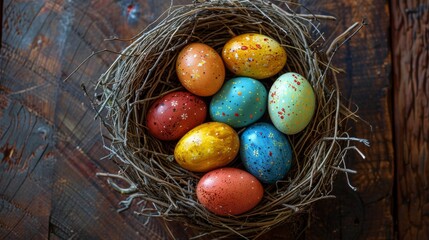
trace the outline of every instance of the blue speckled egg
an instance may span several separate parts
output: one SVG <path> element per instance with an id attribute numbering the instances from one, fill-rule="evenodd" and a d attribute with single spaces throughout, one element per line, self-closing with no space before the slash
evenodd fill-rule
<path id="1" fill-rule="evenodd" d="M 240 137 L 240 157 L 247 171 L 264 183 L 272 184 L 279 180 L 283 179 L 290 168 L 292 160 L 292 149 L 290 144 L 288 138 L 271 124 L 260 122 L 252 125 L 245 130 Z"/>
<path id="2" fill-rule="evenodd" d="M 236 128 L 247 126 L 254 123 L 262 117 L 267 107 L 267 91 L 263 84 L 257 80 L 246 77 L 237 77 L 231 79 L 225 83 L 222 87 L 212 98 L 209 109 L 210 116 L 213 121 L 222 122 Z"/>

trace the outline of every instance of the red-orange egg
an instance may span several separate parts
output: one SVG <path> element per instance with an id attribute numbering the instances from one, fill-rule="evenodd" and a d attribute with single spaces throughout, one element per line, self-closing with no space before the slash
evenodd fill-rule
<path id="1" fill-rule="evenodd" d="M 146 125 L 150 134 L 155 137 L 161 140 L 176 140 L 180 138 L 193 128 L 201 124 L 205 121 L 207 113 L 207 107 L 205 102 L 197 96 L 185 91 L 180 91 L 176 92 L 173 92 L 166 95 L 154 102 L 149 109 L 146 118 Z"/>
<path id="2" fill-rule="evenodd" d="M 215 94 L 221 87 L 225 78 L 225 68 L 221 56 L 211 47 L 202 43 L 191 43 L 183 48 L 178 55 L 176 63 L 176 73 L 181 83 L 187 90 L 196 95 L 201 96 L 210 96 Z"/>
<path id="3" fill-rule="evenodd" d="M 247 212 L 256 206 L 262 199 L 264 190 L 260 182 L 251 174 L 243 170 L 235 168 L 220 168 L 207 173 L 198 181 L 196 192 L 198 200 L 206 209 L 218 215 L 238 215 Z"/>

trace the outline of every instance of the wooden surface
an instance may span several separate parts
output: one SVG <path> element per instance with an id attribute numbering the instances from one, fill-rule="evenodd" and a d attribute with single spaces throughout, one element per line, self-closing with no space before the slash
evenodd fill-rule
<path id="1" fill-rule="evenodd" d="M 173 239 L 162 220 L 152 219 L 145 224 L 147 219 L 133 214 L 132 210 L 118 213 L 119 203 L 124 197 L 110 189 L 103 179 L 95 177 L 95 172 L 114 172 L 118 170 L 112 162 L 99 159 L 108 153 L 102 147 L 99 123 L 93 120 L 94 112 L 79 85 L 90 86 L 115 58 L 115 54 L 99 54 L 82 66 L 67 83 L 62 82 L 91 52 L 106 49 L 120 51 L 127 43 L 103 40 L 112 36 L 131 37 L 157 18 L 169 5 L 171 1 L 131 0 L 66 1 L 60 0 L 7 0 L 3 2 L 0 73 L 0 239 L 70 239 Z M 344 175 L 338 175 L 333 192 L 338 198 L 317 202 L 311 211 L 293 225 L 284 225 L 264 235 L 261 239 L 396 239 L 424 239 L 428 237 L 429 216 L 428 175 L 428 86 L 427 75 L 428 53 L 428 4 L 416 1 L 336 0 L 301 0 L 313 12 L 334 15 L 338 20 L 325 26 L 328 42 L 355 22 L 365 19 L 367 26 L 340 48 L 335 57 L 335 65 L 344 69 L 347 73 L 340 75 L 343 98 L 351 102 L 351 108 L 359 108 L 358 113 L 366 122 L 350 123 L 350 134 L 371 140 L 371 148 L 357 145 L 367 158 L 363 159 L 355 152 L 350 152 L 346 161 L 347 167 L 359 171 L 350 177 L 350 183 L 359 190 L 354 191 L 349 187 Z M 193 233 L 183 229 L 179 223 L 167 223 L 175 239 L 188 239 Z M 191 1 L 174 1 L 179 4 Z"/>
<path id="2" fill-rule="evenodd" d="M 396 139 L 395 149 L 396 153 L 396 175 L 397 187 L 396 191 L 398 224 L 398 236 L 402 239 L 429 239 L 429 164 L 428 160 L 429 154 L 429 69 L 429 34 L 428 30 L 429 22 L 429 2 L 414 1 L 392 1 L 392 44 L 394 89 L 393 93 L 395 109 L 393 108 Z"/>

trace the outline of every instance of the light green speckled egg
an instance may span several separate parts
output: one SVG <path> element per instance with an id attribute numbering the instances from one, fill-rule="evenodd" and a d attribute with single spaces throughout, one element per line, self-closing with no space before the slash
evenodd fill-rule
<path id="1" fill-rule="evenodd" d="M 269 115 L 274 126 L 280 131 L 286 134 L 295 134 L 303 130 L 310 122 L 315 112 L 316 102 L 315 94 L 311 85 L 304 77 L 299 74 L 293 72 L 289 72 L 282 75 L 275 81 L 270 89 L 268 99 L 268 107 Z"/>

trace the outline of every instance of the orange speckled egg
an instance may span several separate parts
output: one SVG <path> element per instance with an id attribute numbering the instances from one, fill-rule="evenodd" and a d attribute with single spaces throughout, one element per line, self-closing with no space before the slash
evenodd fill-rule
<path id="1" fill-rule="evenodd" d="M 281 45 L 275 40 L 265 35 L 253 33 L 248 33 L 246 34 L 238 35 L 229 40 L 224 46 L 222 53 L 222 57 L 224 60 L 226 66 L 229 70 L 237 75 L 249 77 L 257 79 L 264 79 L 273 76 L 281 71 L 286 64 L 287 54 Z"/>
<path id="2" fill-rule="evenodd" d="M 183 48 L 179 54 L 176 63 L 176 73 L 182 85 L 189 91 L 199 96 L 210 96 L 216 93 L 221 87 L 225 78 L 225 68 L 221 56 L 211 47 L 202 43 L 191 43 Z"/>
<path id="3" fill-rule="evenodd" d="M 235 168 L 220 168 L 206 173 L 200 180 L 197 185 L 196 192 L 198 200 L 206 209 L 218 215 L 238 215 L 247 212 L 256 206 L 262 199 L 264 190 L 260 182 L 251 174 L 243 170 Z"/>
<path id="4" fill-rule="evenodd" d="M 181 138 L 177 144 L 174 151 L 174 156 L 177 163 L 182 167 L 188 170 L 198 172 L 206 172 L 226 165 L 232 161 L 237 156 L 239 149 L 239 138 L 237 132 L 227 124 L 218 122 L 206 122 L 192 129 Z"/>

